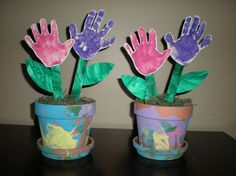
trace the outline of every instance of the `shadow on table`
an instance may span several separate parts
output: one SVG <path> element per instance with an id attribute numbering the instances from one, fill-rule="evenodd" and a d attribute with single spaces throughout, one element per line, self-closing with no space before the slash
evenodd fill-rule
<path id="1" fill-rule="evenodd" d="M 93 166 L 93 157 L 92 155 L 88 155 L 87 157 L 75 160 L 66 161 L 54 160 L 46 158 L 42 156 L 41 157 L 39 161 L 37 166 L 34 164 L 32 164 L 32 168 L 27 170 L 26 175 L 31 175 L 38 176 L 36 175 L 45 176 L 53 176 L 80 175 L 100 175 L 98 170 L 96 170 Z"/>
<path id="2" fill-rule="evenodd" d="M 189 175 L 189 171 L 185 158 L 183 157 L 179 159 L 171 161 L 158 161 L 145 158 L 137 154 L 133 148 L 133 153 L 131 157 L 126 159 L 123 163 L 124 168 L 120 170 L 116 171 L 121 173 L 118 175 L 126 175 L 145 176 L 152 176 L 156 175 L 161 176 L 177 176 L 182 175 L 180 176 Z"/>

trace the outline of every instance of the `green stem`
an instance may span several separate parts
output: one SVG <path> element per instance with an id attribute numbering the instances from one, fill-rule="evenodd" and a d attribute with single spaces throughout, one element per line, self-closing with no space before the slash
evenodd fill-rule
<path id="1" fill-rule="evenodd" d="M 63 96 L 62 83 L 61 76 L 61 72 L 60 65 L 55 66 L 51 67 L 52 84 L 53 90 L 53 96 L 55 100 L 59 100 L 58 101 L 63 99 L 64 98 Z"/>
<path id="2" fill-rule="evenodd" d="M 170 103 L 173 103 L 175 100 L 176 93 L 177 89 L 178 88 L 182 73 L 184 66 L 181 65 L 177 63 L 175 63 L 174 69 L 172 74 L 171 77 L 167 91 L 166 95 L 165 96 L 165 100 Z"/>
<path id="3" fill-rule="evenodd" d="M 145 99 L 147 99 L 151 97 L 156 96 L 158 95 L 158 91 L 156 86 L 156 82 L 155 79 L 154 74 L 150 74 L 150 75 L 145 76 L 145 78 L 147 89 L 147 94 Z"/>
<path id="4" fill-rule="evenodd" d="M 78 62 L 78 65 L 77 66 L 75 75 L 72 88 L 71 95 L 75 96 L 78 100 L 79 100 L 81 92 L 81 91 L 83 84 L 83 78 L 86 68 L 87 60 L 86 60 L 82 58 L 80 58 Z"/>

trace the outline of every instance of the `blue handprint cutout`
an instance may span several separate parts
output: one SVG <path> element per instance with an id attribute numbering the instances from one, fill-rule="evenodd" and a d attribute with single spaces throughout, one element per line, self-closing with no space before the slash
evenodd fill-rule
<path id="1" fill-rule="evenodd" d="M 192 21 L 192 17 L 188 16 L 185 20 L 180 38 L 174 41 L 173 36 L 171 33 L 167 33 L 164 37 L 165 41 L 167 42 L 168 48 L 172 48 L 172 52 L 171 56 L 175 61 L 181 65 L 186 65 L 192 61 L 202 49 L 206 48 L 207 46 L 211 44 L 212 40 L 212 35 L 207 35 L 201 42 L 200 39 L 205 31 L 206 23 L 207 22 L 202 22 L 199 27 L 200 17 L 195 15 Z"/>
<path id="2" fill-rule="evenodd" d="M 99 28 L 103 18 L 105 14 L 104 10 L 100 9 L 96 14 L 96 10 L 91 10 L 88 14 L 87 18 L 86 18 L 83 31 L 81 33 L 77 33 L 77 29 L 76 24 L 71 24 L 69 27 L 71 38 L 75 39 L 75 43 L 73 47 L 75 51 L 82 59 L 87 60 L 88 60 L 95 56 L 98 51 L 106 48 L 112 45 L 115 41 L 115 37 L 113 37 L 109 39 L 103 40 L 106 34 L 110 31 L 114 24 L 114 22 L 113 21 L 109 21 L 101 31 L 99 31 Z"/>

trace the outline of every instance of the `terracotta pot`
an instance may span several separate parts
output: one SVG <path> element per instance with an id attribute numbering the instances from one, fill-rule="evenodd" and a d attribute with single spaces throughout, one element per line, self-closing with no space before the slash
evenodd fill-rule
<path id="1" fill-rule="evenodd" d="M 91 122 L 95 113 L 96 109 L 96 104 L 94 100 L 93 103 L 80 105 L 52 105 L 35 102 L 35 112 L 38 117 L 39 124 L 42 138 L 42 142 L 39 138 L 38 146 L 44 156 L 48 157 L 48 158 L 61 160 L 68 159 L 75 159 L 83 157 L 87 155 L 91 149 L 92 145 L 91 144 L 92 139 L 88 141 L 89 137 L 90 128 Z M 64 152 L 69 150 L 76 151 L 75 155 L 73 157 L 73 152 Z M 80 152 L 85 152 L 86 154 L 80 155 Z M 89 144 L 90 148 L 87 147 Z M 63 152 L 65 153 L 63 156 Z"/>
<path id="2" fill-rule="evenodd" d="M 171 152 L 180 150 L 184 152 L 183 147 L 186 149 L 187 142 L 185 142 L 185 137 L 191 115 L 192 117 L 193 106 L 173 107 L 156 106 L 138 103 L 135 103 L 134 110 L 137 119 L 138 133 L 138 144 L 144 147 L 160 153 L 165 153 L 169 151 L 170 153 L 166 158 L 163 156 L 160 157 L 159 160 L 169 160 L 176 159 L 182 156 L 181 154 L 171 156 Z M 149 156 L 149 158 L 156 159 L 157 157 L 153 158 Z M 159 156 L 156 153 L 155 156 Z"/>

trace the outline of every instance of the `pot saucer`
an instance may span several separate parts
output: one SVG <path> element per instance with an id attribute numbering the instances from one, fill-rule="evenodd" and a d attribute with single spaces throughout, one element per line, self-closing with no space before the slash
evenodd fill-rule
<path id="1" fill-rule="evenodd" d="M 169 150 L 157 150 L 153 148 L 149 148 L 139 144 L 138 142 L 138 138 L 136 135 L 133 140 L 133 145 L 136 149 L 138 154 L 146 158 L 152 159 L 155 160 L 174 160 L 180 158 L 187 149 L 188 147 L 188 142 L 186 141 L 184 141 L 183 146 L 181 148 Z"/>
<path id="2" fill-rule="evenodd" d="M 58 160 L 73 160 L 77 159 L 82 158 L 88 155 L 93 147 L 94 147 L 94 141 L 92 137 L 89 137 L 88 140 L 87 145 L 82 148 L 68 149 L 55 149 L 43 146 L 43 143 L 42 138 L 39 138 L 37 142 L 37 145 L 42 154 L 46 157 L 51 159 Z"/>

